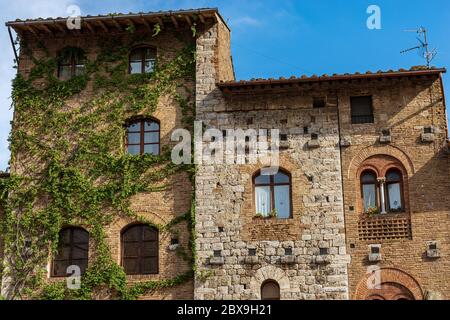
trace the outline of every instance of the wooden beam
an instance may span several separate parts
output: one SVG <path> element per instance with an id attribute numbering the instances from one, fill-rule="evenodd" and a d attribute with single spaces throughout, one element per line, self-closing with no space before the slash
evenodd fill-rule
<path id="1" fill-rule="evenodd" d="M 172 22 L 177 30 L 178 28 L 179 30 L 179 25 L 177 20 L 175 16 L 171 15 L 170 17 L 172 21 Z"/>
<path id="2" fill-rule="evenodd" d="M 186 21 L 189 25 L 190 26 L 192 26 L 192 22 L 189 15 L 186 15 L 184 16 Z"/>
<path id="3" fill-rule="evenodd" d="M 83 21 L 83 22 L 86 26 L 87 28 L 90 32 L 90 33 L 94 34 L 95 32 L 95 30 L 94 30 L 92 25 L 88 22 L 87 21 Z"/>
<path id="4" fill-rule="evenodd" d="M 112 21 L 115 27 L 120 31 L 121 31 L 123 30 L 121 25 L 119 24 L 117 20 L 113 19 L 112 20 Z"/>
<path id="5" fill-rule="evenodd" d="M 56 22 L 54 22 L 54 26 L 60 31 L 65 34 L 66 34 L 66 29 Z"/>
<path id="6" fill-rule="evenodd" d="M 142 22 L 151 33 L 153 31 L 148 21 L 143 17 L 141 19 Z"/>
<path id="7" fill-rule="evenodd" d="M 162 19 L 160 18 L 162 17 L 156 17 L 156 19 L 158 23 L 160 26 L 161 30 L 164 29 L 164 23 Z"/>
<path id="8" fill-rule="evenodd" d="M 105 32 L 109 32 L 109 30 L 105 24 L 100 20 L 98 20 L 98 23 Z"/>
<path id="9" fill-rule="evenodd" d="M 34 28 L 30 26 L 26 26 L 26 29 L 30 31 L 30 32 L 36 36 L 38 36 L 38 34 Z"/>
<path id="10" fill-rule="evenodd" d="M 135 29 L 136 28 L 135 24 L 131 19 L 127 19 L 126 22 Z"/>
<path id="11" fill-rule="evenodd" d="M 44 24 L 42 24 L 41 27 L 47 32 L 52 35 L 54 34 L 52 30 L 51 30 Z"/>

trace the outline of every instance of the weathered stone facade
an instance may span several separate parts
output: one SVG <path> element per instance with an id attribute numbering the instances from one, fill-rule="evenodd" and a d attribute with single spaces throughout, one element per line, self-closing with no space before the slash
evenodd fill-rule
<path id="1" fill-rule="evenodd" d="M 263 164 L 199 164 L 195 179 L 196 221 L 195 225 L 197 258 L 195 279 L 179 287 L 155 290 L 142 299 L 231 299 L 236 300 L 261 299 L 261 287 L 267 281 L 275 281 L 279 286 L 280 298 L 298 300 L 333 299 L 425 299 L 450 298 L 449 220 L 450 214 L 450 158 L 446 141 L 448 136 L 441 70 L 422 69 L 374 74 L 313 77 L 289 79 L 236 82 L 230 50 L 230 30 L 218 13 L 198 24 L 195 39 L 191 34 L 189 15 L 182 27 L 163 14 L 164 28 L 151 44 L 164 54 L 157 59 L 169 59 L 185 45 L 196 44 L 196 77 L 185 84 L 195 92 L 196 119 L 208 127 L 224 131 L 233 129 L 278 130 L 286 138 L 281 142 L 280 167 L 291 176 L 292 217 L 288 219 L 266 219 L 256 216 L 253 179 Z M 364 215 L 360 179 L 361 173 L 368 168 L 374 169 L 382 180 L 389 168 L 397 168 L 402 173 L 404 212 L 368 217 Z M 156 224 L 165 224 L 185 213 L 191 207 L 191 183 L 185 173 L 171 177 L 170 187 L 163 192 L 137 195 L 132 200 L 132 209 Z M 191 266 L 169 249 L 172 238 L 163 236 L 159 243 L 159 274 L 148 276 L 128 276 L 129 282 L 166 279 L 188 271 Z M 174 129 L 181 127 L 182 113 L 179 106 L 167 97 L 162 97 L 153 116 L 161 123 L 161 145 L 173 146 L 170 137 Z M 67 45 L 82 47 L 93 60 L 99 50 L 94 44 L 105 35 L 99 34 L 66 35 L 44 39 L 44 47 L 53 55 Z M 374 124 L 351 124 L 350 98 L 358 96 L 372 96 Z M 119 262 L 121 257 L 120 234 L 125 227 L 137 221 L 118 217 L 106 230 L 108 244 L 115 259 Z M 380 270 L 381 288 L 374 291 L 366 286 L 374 270 Z M 28 77 L 33 62 L 24 56 L 20 59 L 19 72 Z M 178 228 L 180 245 L 188 246 L 189 237 L 186 224 L 181 224 Z M 427 257 L 427 246 L 435 241 L 440 257 Z M 19 161 L 11 164 L 11 172 L 21 174 L 27 173 Z M 370 245 L 380 248 L 377 261 L 369 261 Z M 43 43 L 29 41 L 38 57 Z M 314 108 L 314 99 L 324 97 L 324 105 Z M 88 99 L 91 93 L 89 88 L 76 99 Z M 116 32 L 115 37 L 127 39 L 128 32 Z M 34 36 L 24 32 L 32 41 Z"/>

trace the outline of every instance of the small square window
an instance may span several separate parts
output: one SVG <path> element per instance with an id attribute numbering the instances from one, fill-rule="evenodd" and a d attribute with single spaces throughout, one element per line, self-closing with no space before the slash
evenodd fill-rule
<path id="1" fill-rule="evenodd" d="M 253 125 L 253 118 L 248 118 L 247 121 L 247 125 Z"/>
<path id="2" fill-rule="evenodd" d="M 314 140 L 318 140 L 318 134 L 313 133 L 312 135 L 311 133 L 311 139 Z"/>
<path id="3" fill-rule="evenodd" d="M 380 252 L 380 247 L 378 246 L 371 246 L 371 253 L 374 254 L 379 254 Z"/>
<path id="4" fill-rule="evenodd" d="M 293 252 L 292 248 L 285 248 L 285 255 L 288 256 L 292 256 Z"/>
<path id="5" fill-rule="evenodd" d="M 288 141 L 288 135 L 286 134 L 281 134 L 280 136 L 280 140 L 283 141 Z"/>
<path id="6" fill-rule="evenodd" d="M 220 250 L 215 250 L 214 253 L 214 257 L 221 257 L 222 255 L 222 251 Z"/>
<path id="7" fill-rule="evenodd" d="M 359 97 L 350 97 L 351 103 L 351 120 L 352 124 L 363 124 L 374 123 L 373 105 L 372 96 L 363 96 Z"/>
<path id="8" fill-rule="evenodd" d="M 175 238 L 174 238 L 172 239 L 171 240 L 171 245 L 178 245 L 179 243 L 179 239 Z"/>
<path id="9" fill-rule="evenodd" d="M 320 255 L 328 255 L 329 253 L 329 249 L 327 248 L 320 248 Z"/>
<path id="10" fill-rule="evenodd" d="M 304 127 L 303 130 L 304 134 L 309 134 L 309 128 L 308 127 Z"/>
<path id="11" fill-rule="evenodd" d="M 324 97 L 314 97 L 313 100 L 313 108 L 324 108 L 326 106 L 326 102 Z"/>
<path id="12" fill-rule="evenodd" d="M 255 249 L 249 249 L 248 251 L 248 255 L 251 256 L 256 256 L 257 250 Z"/>
<path id="13" fill-rule="evenodd" d="M 427 134 L 432 134 L 433 132 L 433 128 L 430 126 L 424 128 L 424 133 Z"/>
<path id="14" fill-rule="evenodd" d="M 220 233 L 224 232 L 224 227 L 219 227 L 218 230 Z"/>

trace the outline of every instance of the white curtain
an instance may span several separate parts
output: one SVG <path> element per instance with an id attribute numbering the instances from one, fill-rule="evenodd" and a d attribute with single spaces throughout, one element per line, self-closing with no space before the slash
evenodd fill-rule
<path id="1" fill-rule="evenodd" d="M 388 184 L 389 205 L 389 208 L 394 210 L 398 210 L 402 208 L 401 193 L 401 191 L 400 184 L 396 183 L 397 184 Z"/>
<path id="2" fill-rule="evenodd" d="M 363 185 L 363 189 L 364 209 L 366 213 L 368 210 L 368 209 L 376 207 L 376 189 L 375 185 L 369 184 L 365 184 L 367 185 Z"/>
<path id="3" fill-rule="evenodd" d="M 276 186 L 275 189 L 275 208 L 277 212 L 277 217 L 280 219 L 289 219 L 291 215 L 290 208 L 290 187 L 288 186 Z"/>
<path id="4" fill-rule="evenodd" d="M 259 214 L 263 215 L 265 217 L 269 216 L 270 210 L 271 212 L 270 193 L 270 187 L 268 186 L 261 186 L 255 188 L 256 213 Z"/>

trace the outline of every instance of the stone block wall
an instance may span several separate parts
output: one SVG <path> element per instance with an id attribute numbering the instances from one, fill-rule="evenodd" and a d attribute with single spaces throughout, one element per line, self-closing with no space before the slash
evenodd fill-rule
<path id="1" fill-rule="evenodd" d="M 261 299 L 261 285 L 267 280 L 276 280 L 280 286 L 282 299 L 348 299 L 347 266 L 349 258 L 346 253 L 342 202 L 338 123 L 336 109 L 331 108 L 312 110 L 312 96 L 307 90 L 290 94 L 283 93 L 262 95 L 258 94 L 235 97 L 225 96 L 216 86 L 221 71 L 215 53 L 219 49 L 218 28 L 213 26 L 201 34 L 197 41 L 198 52 L 197 59 L 197 120 L 202 121 L 205 126 L 221 130 L 234 129 L 282 129 L 282 134 L 288 134 L 290 146 L 282 151 L 279 165 L 292 174 L 292 192 L 293 218 L 286 220 L 262 220 L 256 217 L 253 198 L 252 176 L 262 167 L 256 164 L 238 165 L 210 165 L 206 163 L 199 165 L 196 177 L 196 204 L 197 264 L 198 272 L 195 283 L 195 299 Z M 311 133 L 318 133 L 321 148 L 311 150 L 306 146 L 311 139 Z M 328 256 L 320 256 L 320 249 L 328 249 Z M 257 251 L 255 256 L 249 254 L 250 249 Z M 304 127 L 308 127 L 309 133 L 305 134 Z M 292 255 L 285 254 L 287 250 L 292 251 Z"/>

